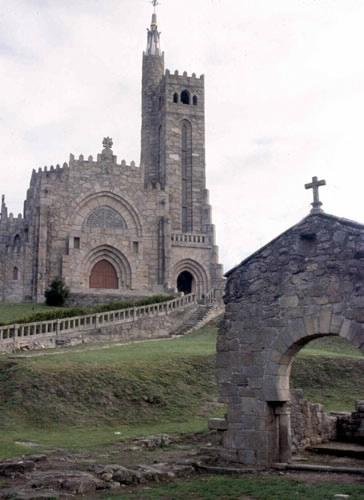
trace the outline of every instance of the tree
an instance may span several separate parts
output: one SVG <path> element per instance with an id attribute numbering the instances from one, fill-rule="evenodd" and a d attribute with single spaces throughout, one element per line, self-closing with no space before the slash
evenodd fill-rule
<path id="1" fill-rule="evenodd" d="M 46 305 L 51 306 L 58 306 L 62 307 L 69 296 L 69 290 L 66 286 L 62 278 L 58 277 L 53 280 L 49 287 L 45 292 Z"/>

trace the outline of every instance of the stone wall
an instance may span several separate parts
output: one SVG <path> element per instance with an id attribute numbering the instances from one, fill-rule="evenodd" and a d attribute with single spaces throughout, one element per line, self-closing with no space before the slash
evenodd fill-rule
<path id="1" fill-rule="evenodd" d="M 337 416 L 337 434 L 338 440 L 342 441 L 346 441 L 353 442 L 364 445 L 364 401 L 361 400 L 356 402 L 356 409 L 353 413 L 339 414 Z"/>
<path id="2" fill-rule="evenodd" d="M 304 398 L 302 389 L 291 390 L 290 406 L 292 441 L 292 452 L 296 453 L 310 446 L 336 439 L 337 431 L 337 417 L 326 413 L 324 407 L 320 404 L 311 403 Z M 214 440 L 217 445 L 222 445 L 224 441 L 224 435 L 227 429 L 227 419 L 213 419 L 209 420 L 209 428 L 217 433 Z"/>
<path id="3" fill-rule="evenodd" d="M 291 418 L 292 440 L 292 451 L 296 452 L 309 446 L 336 439 L 336 417 L 326 413 L 323 405 L 312 403 L 304 399 L 303 391 L 298 389 L 291 391 Z"/>

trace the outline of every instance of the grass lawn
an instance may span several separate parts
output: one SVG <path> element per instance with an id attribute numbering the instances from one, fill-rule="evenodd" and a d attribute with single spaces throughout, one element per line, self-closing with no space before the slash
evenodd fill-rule
<path id="1" fill-rule="evenodd" d="M 0 304 L 0 324 L 5 323 L 14 323 L 20 320 L 36 313 L 44 312 L 48 312 L 61 309 L 56 307 L 51 307 L 44 304 Z"/>
<path id="2" fill-rule="evenodd" d="M 131 499 L 168 500 L 200 499 L 205 500 L 221 499 L 226 500 L 250 499 L 259 500 L 332 500 L 335 494 L 345 494 L 350 495 L 350 500 L 362 500 L 364 495 L 364 486 L 352 484 L 348 485 L 331 483 L 326 482 L 311 484 L 298 480 L 268 475 L 252 476 L 246 475 L 242 477 L 228 476 L 207 476 L 190 480 L 179 480 L 169 484 L 139 489 L 133 493 L 115 494 L 102 494 L 103 500 L 127 500 Z"/>
<path id="3" fill-rule="evenodd" d="M 0 458 L 35 452 L 55 447 L 76 450 L 103 448 L 128 437 L 137 437 L 164 432 L 171 433 L 201 432 L 207 430 L 208 416 L 223 415 L 224 409 L 216 405 L 217 393 L 214 365 L 215 357 L 216 327 L 212 324 L 191 335 L 174 340 L 150 341 L 123 346 L 74 348 L 57 354 L 53 351 L 38 357 L 0 356 L 0 417 L 2 424 L 0 439 Z M 292 386 L 302 388 L 306 397 L 315 402 L 323 402 L 329 409 L 352 410 L 356 399 L 363 399 L 362 386 L 364 371 L 364 359 L 359 352 L 337 339 L 315 341 L 301 352 L 294 363 L 292 373 Z M 30 448 L 26 442 L 36 443 L 40 447 Z"/>

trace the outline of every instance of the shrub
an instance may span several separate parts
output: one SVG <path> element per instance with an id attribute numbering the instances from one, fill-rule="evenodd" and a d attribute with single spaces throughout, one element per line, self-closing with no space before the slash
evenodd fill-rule
<path id="1" fill-rule="evenodd" d="M 51 306 L 58 306 L 62 307 L 69 295 L 69 289 L 65 285 L 64 281 L 60 278 L 55 278 L 52 282 L 49 288 L 45 292 L 46 305 Z"/>
<path id="2" fill-rule="evenodd" d="M 36 322 L 60 319 L 111 311 L 124 309 L 134 307 L 149 305 L 169 301 L 175 298 L 174 296 L 162 295 L 156 295 L 146 298 L 137 300 L 117 302 L 92 306 L 64 308 L 58 310 L 44 311 L 34 313 L 17 319 L 15 323 L 19 324 Z M 14 321 L 7 321 L 5 322 L 0 322 L 0 326 L 14 323 Z"/>

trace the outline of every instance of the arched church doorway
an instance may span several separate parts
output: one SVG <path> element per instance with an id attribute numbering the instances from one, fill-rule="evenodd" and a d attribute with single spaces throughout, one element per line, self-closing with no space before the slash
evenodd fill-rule
<path id="1" fill-rule="evenodd" d="M 183 271 L 178 275 L 177 282 L 177 289 L 179 292 L 183 292 L 184 294 L 188 294 L 192 293 L 193 288 L 194 284 L 194 278 L 192 274 L 188 271 Z"/>
<path id="2" fill-rule="evenodd" d="M 107 260 L 103 259 L 96 263 L 93 267 L 90 274 L 89 284 L 90 288 L 103 289 L 118 289 L 118 279 L 116 271 L 113 265 Z"/>

